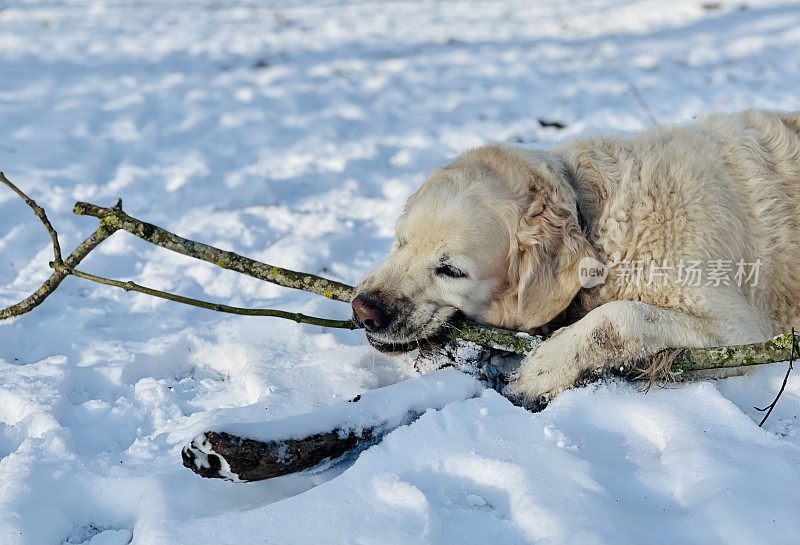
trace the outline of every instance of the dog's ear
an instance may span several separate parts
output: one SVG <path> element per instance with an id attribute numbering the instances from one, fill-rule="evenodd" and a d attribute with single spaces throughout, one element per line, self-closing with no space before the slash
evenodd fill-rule
<path id="1" fill-rule="evenodd" d="M 580 288 L 577 266 L 581 259 L 594 253 L 579 224 L 576 211 L 576 196 L 561 170 L 547 164 L 533 166 L 527 174 L 529 191 L 527 202 L 521 208 L 512 249 L 511 281 L 517 288 L 518 313 L 526 315 L 537 315 L 537 321 L 548 321 L 568 306 Z"/>
<path id="2" fill-rule="evenodd" d="M 560 203 L 545 188 L 533 192 L 532 199 L 520 217 L 516 234 L 517 251 L 524 257 L 538 270 L 546 269 L 557 275 L 562 273 L 577 259 L 581 258 L 588 243 L 579 225 L 574 205 L 570 211 L 567 203 Z"/>

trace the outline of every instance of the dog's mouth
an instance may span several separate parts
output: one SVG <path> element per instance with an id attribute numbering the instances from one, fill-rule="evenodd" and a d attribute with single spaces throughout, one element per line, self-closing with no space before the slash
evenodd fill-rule
<path id="1" fill-rule="evenodd" d="M 368 333 L 365 334 L 368 341 L 374 348 L 383 353 L 404 353 L 412 351 L 420 347 L 420 343 L 427 343 L 428 339 L 417 339 L 409 341 L 399 342 L 385 342 L 377 339 Z"/>
<path id="2" fill-rule="evenodd" d="M 431 346 L 443 344 L 447 339 L 443 333 L 446 328 L 456 323 L 464 318 L 463 314 L 458 310 L 454 310 L 446 320 L 432 319 L 423 327 L 419 329 L 423 334 L 418 335 L 414 335 L 396 339 L 388 338 L 386 336 L 369 332 L 365 332 L 368 342 L 379 351 L 383 353 L 393 353 L 397 354 L 409 352 L 418 349 L 428 348 Z M 432 326 L 435 322 L 439 326 Z"/>

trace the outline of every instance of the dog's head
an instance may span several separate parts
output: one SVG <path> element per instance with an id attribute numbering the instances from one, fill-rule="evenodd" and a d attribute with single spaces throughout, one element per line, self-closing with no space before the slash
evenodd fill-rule
<path id="1" fill-rule="evenodd" d="M 448 166 L 435 171 L 416 193 L 410 197 L 396 227 L 396 238 L 390 254 L 384 263 L 360 283 L 352 303 L 355 320 L 363 325 L 372 344 L 382 350 L 405 350 L 415 348 L 421 340 L 436 336 L 459 311 L 471 319 L 488 324 L 528 331 L 548 322 L 567 307 L 580 288 L 576 267 L 579 260 L 593 252 L 578 224 L 575 194 L 565 177 L 562 165 L 554 156 L 489 146 L 468 152 Z"/>

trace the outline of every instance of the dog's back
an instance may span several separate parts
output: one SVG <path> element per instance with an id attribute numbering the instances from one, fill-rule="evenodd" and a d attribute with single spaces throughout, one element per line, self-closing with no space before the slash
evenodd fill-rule
<path id="1" fill-rule="evenodd" d="M 800 113 L 782 114 L 750 110 L 739 113 L 710 115 L 692 124 L 654 128 L 630 139 L 600 138 L 575 141 L 555 151 L 565 159 L 579 195 L 583 195 L 591 221 L 593 242 L 613 272 L 639 266 L 640 281 L 611 281 L 591 291 L 592 307 L 618 299 L 635 300 L 691 313 L 728 314 L 732 337 L 753 339 L 775 334 L 800 323 L 800 267 L 800 143 Z M 687 264 L 701 262 L 707 276 L 715 266 L 715 278 L 701 278 L 699 286 L 680 277 Z"/>
<path id="2" fill-rule="evenodd" d="M 748 212 L 749 222 L 742 227 L 750 230 L 743 234 L 755 248 L 755 258 L 763 260 L 764 269 L 756 288 L 758 298 L 772 322 L 774 333 L 784 332 L 789 328 L 800 324 L 800 197 L 800 113 L 777 113 L 749 110 L 733 115 L 715 115 L 705 118 L 700 124 L 720 135 L 724 142 L 726 168 L 731 172 L 732 184 L 741 189 L 739 200 Z"/>

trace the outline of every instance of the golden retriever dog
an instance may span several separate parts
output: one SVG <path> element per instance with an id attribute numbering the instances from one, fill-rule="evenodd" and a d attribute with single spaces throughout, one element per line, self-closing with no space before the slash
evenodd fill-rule
<path id="1" fill-rule="evenodd" d="M 655 127 L 631 138 L 611 137 L 580 139 L 546 152 L 493 144 L 466 152 L 451 164 L 435 171 L 410 199 L 396 225 L 396 239 L 387 260 L 361 282 L 352 303 L 354 318 L 364 326 L 370 343 L 383 350 L 409 349 L 434 336 L 459 312 L 481 323 L 532 332 L 550 324 L 567 323 L 524 359 L 509 392 L 531 402 L 543 401 L 596 373 L 649 361 L 667 349 L 748 343 L 763 340 L 800 324 L 800 114 L 750 110 L 739 113 L 710 115 L 688 125 Z"/>

